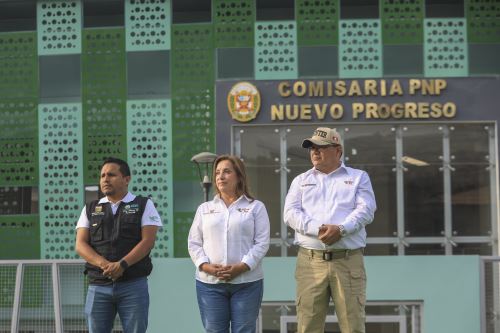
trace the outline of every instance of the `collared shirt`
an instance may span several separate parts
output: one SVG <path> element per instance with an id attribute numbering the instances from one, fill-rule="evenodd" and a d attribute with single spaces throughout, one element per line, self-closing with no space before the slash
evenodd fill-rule
<path id="1" fill-rule="evenodd" d="M 247 196 L 241 196 L 227 208 L 221 197 L 217 196 L 212 200 L 199 205 L 190 230 L 188 240 L 188 248 L 190 256 L 196 267 L 196 279 L 206 283 L 219 283 L 219 279 L 202 271 L 198 267 L 203 263 L 208 263 L 226 265 L 236 264 L 242 262 L 248 265 L 250 270 L 245 272 L 229 281 L 229 283 L 243 283 L 256 281 L 263 278 L 263 273 L 261 262 L 269 247 L 270 237 L 270 228 L 268 215 L 264 204 L 257 200 L 251 201 Z"/>
<path id="2" fill-rule="evenodd" d="M 354 249 L 366 246 L 366 235 L 365 226 L 373 221 L 376 204 L 372 186 L 368 174 L 364 171 L 347 167 L 342 163 L 340 167 L 328 174 L 323 173 L 313 167 L 313 168 L 299 175 L 293 180 L 286 198 L 284 209 L 284 220 L 286 224 L 295 230 L 295 243 L 305 248 L 322 250 L 327 249 Z M 347 234 L 329 247 L 318 239 L 319 227 L 323 224 L 330 224 L 343 225 Z"/>
<path id="3" fill-rule="evenodd" d="M 152 201 L 149 199 L 146 204 L 145 210 L 143 214 L 141 222 L 141 226 L 152 225 L 162 227 L 161 219 Z M 110 203 L 112 210 L 113 214 L 115 214 L 121 202 L 127 203 L 132 201 L 137 197 L 129 192 L 128 192 L 122 200 L 115 203 L 109 201 L 108 197 L 104 197 L 99 200 L 99 204 L 106 203 Z M 77 223 L 76 229 L 81 228 L 89 228 L 90 224 L 86 212 L 86 207 L 84 207 L 82 211 L 79 219 Z"/>

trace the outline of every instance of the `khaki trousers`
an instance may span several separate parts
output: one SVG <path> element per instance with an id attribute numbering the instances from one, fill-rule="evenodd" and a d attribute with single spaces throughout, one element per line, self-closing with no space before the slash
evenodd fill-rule
<path id="1" fill-rule="evenodd" d="M 297 307 L 298 333 L 324 333 L 325 321 L 330 298 L 332 298 L 342 333 L 365 333 L 365 327 L 366 276 L 362 251 L 358 251 L 345 257 L 326 261 L 320 256 L 309 253 L 307 249 L 299 248 L 295 276 L 297 284 L 297 296 L 296 303 Z"/>

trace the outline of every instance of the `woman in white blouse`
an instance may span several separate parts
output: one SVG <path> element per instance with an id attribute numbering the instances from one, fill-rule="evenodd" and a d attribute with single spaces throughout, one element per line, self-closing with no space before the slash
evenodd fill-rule
<path id="1" fill-rule="evenodd" d="M 205 202 L 198 207 L 188 238 L 188 250 L 196 268 L 196 290 L 202 322 L 206 332 L 255 333 L 256 323 L 263 295 L 263 272 L 261 262 L 269 247 L 270 235 L 269 218 L 264 204 L 249 195 L 245 166 L 237 156 L 223 155 L 218 157 L 214 163 L 212 178 L 215 182 L 216 195 L 212 201 Z"/>

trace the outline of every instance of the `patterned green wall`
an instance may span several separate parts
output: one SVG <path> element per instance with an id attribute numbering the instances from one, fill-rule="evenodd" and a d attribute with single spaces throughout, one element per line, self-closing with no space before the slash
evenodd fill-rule
<path id="1" fill-rule="evenodd" d="M 81 53 L 82 9 L 82 5 L 80 0 L 39 0 L 37 3 L 37 21 L 38 43 L 38 55 L 68 54 L 76 54 Z"/>
<path id="2" fill-rule="evenodd" d="M 269 79 L 294 79 L 298 77 L 297 39 L 296 27 L 296 23 L 291 21 L 283 21 L 273 22 L 269 21 L 267 22 L 256 22 L 255 27 L 255 71 L 255 78 L 260 80 Z"/>
<path id="3" fill-rule="evenodd" d="M 352 78 L 361 77 L 367 78 L 374 77 L 381 77 L 383 72 L 382 63 L 382 46 L 380 21 L 371 19 L 369 20 L 343 20 L 340 22 L 339 35 L 339 57 L 340 61 L 339 74 L 340 77 Z"/>
<path id="4" fill-rule="evenodd" d="M 296 0 L 297 37 L 299 46 L 311 46 L 334 45 L 338 45 L 338 32 L 339 10 L 339 1 L 322 1 Z"/>
<path id="5" fill-rule="evenodd" d="M 423 40 L 423 23 L 422 21 L 424 17 L 424 0 L 414 0 L 410 1 L 404 0 L 381 0 L 379 3 L 381 7 L 381 15 L 383 40 L 385 45 L 396 44 L 421 44 Z"/>
<path id="6" fill-rule="evenodd" d="M 99 167 L 104 158 L 111 156 L 126 159 L 126 114 L 125 110 L 127 85 L 126 68 L 126 58 L 124 29 L 120 28 L 112 29 L 104 29 L 87 29 L 83 30 L 82 55 L 82 94 L 84 143 L 84 180 L 87 185 L 99 183 Z"/>
<path id="7" fill-rule="evenodd" d="M 132 171 L 132 180 L 129 188 L 133 193 L 144 196 L 149 196 L 154 202 L 163 222 L 164 226 L 158 233 L 155 247 L 152 251 L 153 257 L 173 257 L 172 221 L 173 217 L 172 176 L 172 138 L 171 105 L 170 100 L 160 100 L 156 101 L 148 100 L 127 101 L 127 132 L 128 162 Z"/>
<path id="8" fill-rule="evenodd" d="M 25 193 L 31 194 L 31 190 L 25 191 L 23 187 L 37 186 L 39 181 L 38 172 L 38 123 L 37 119 L 38 97 L 38 63 L 36 32 L 14 32 L 12 33 L 0 33 L 0 182 L 0 258 L 31 258 L 35 259 L 40 257 L 40 229 L 38 209 L 29 212 L 23 211 L 20 197 L 26 197 Z M 22 212 L 27 215 L 18 215 Z"/>
<path id="9" fill-rule="evenodd" d="M 41 257 L 45 259 L 62 259 L 77 258 L 74 250 L 75 222 L 79 218 L 84 197 L 82 150 L 82 114 L 81 105 L 77 103 L 68 104 L 61 103 L 57 104 L 39 104 L 39 118 L 40 166 L 39 170 L 40 178 L 39 192 L 40 198 L 40 227 Z"/>
<path id="10" fill-rule="evenodd" d="M 214 25 L 215 47 L 223 48 L 226 47 L 253 47 L 254 37 L 255 3 L 251 0 L 213 0 L 213 16 L 212 20 Z"/>
<path id="11" fill-rule="evenodd" d="M 165 226 L 158 236 L 153 256 L 186 256 L 186 238 L 198 200 L 188 191 L 199 191 L 198 174 L 189 158 L 200 151 L 214 151 L 216 129 L 214 91 L 219 56 L 234 64 L 227 67 L 247 66 L 253 70 L 234 72 L 237 80 L 238 73 L 252 73 L 250 79 L 294 79 L 309 71 L 303 65 L 314 61 L 324 49 L 336 54 L 320 57 L 332 75 L 342 78 L 401 76 L 443 77 L 485 75 L 485 66 L 491 66 L 490 74 L 500 75 L 498 60 L 483 66 L 483 54 L 500 53 L 500 2 L 487 0 L 465 0 L 462 17 L 428 17 L 425 0 L 379 0 L 377 10 L 367 19 L 345 17 L 342 0 L 295 0 L 292 17 L 257 19 L 263 10 L 255 0 L 212 0 L 209 18 L 199 21 L 199 8 L 192 8 L 193 23 L 173 23 L 180 14 L 186 22 L 190 10 L 176 11 L 171 0 L 124 0 L 120 11 L 102 22 L 118 22 L 116 27 L 88 27 L 86 3 L 80 0 L 38 0 L 32 22 L 37 30 L 0 32 L 0 196 L 4 199 L 0 205 L 0 257 L 51 258 L 74 258 L 74 226 L 84 203 L 84 186 L 98 184 L 98 168 L 103 158 L 111 155 L 129 159 L 134 173 L 132 191 L 152 197 L 162 216 Z M 140 72 L 142 68 L 131 68 L 130 55 L 137 61 L 144 54 L 158 54 L 167 63 L 169 89 L 160 96 L 155 91 L 138 97 L 128 91 L 134 73 Z M 57 68 L 44 68 L 43 59 L 67 56 L 77 58 L 75 71 L 80 74 L 67 82 L 81 87 L 81 97 L 60 96 L 55 103 L 40 99 L 41 82 L 50 85 L 50 77 L 39 78 L 39 73 L 57 73 Z M 418 52 L 420 65 L 405 66 L 403 54 Z M 20 213 L 18 196 L 32 197 L 32 208 Z M 384 60 L 394 58 L 402 64 L 384 69 Z M 244 54 L 250 63 L 243 64 L 231 54 Z M 20 27 L 30 18 L 20 17 Z M 21 243 L 24 250 L 12 254 Z M 144 60 L 142 67 L 153 66 Z"/>

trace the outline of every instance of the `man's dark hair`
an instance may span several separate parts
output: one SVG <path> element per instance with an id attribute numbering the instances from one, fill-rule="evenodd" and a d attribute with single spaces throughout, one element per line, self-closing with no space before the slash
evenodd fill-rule
<path id="1" fill-rule="evenodd" d="M 106 164 L 113 163 L 119 165 L 119 169 L 123 176 L 131 176 L 131 174 L 129 166 L 126 161 L 123 160 L 118 158 L 110 157 L 104 160 L 100 168 L 101 169 Z"/>

